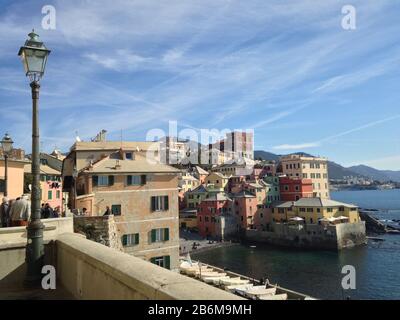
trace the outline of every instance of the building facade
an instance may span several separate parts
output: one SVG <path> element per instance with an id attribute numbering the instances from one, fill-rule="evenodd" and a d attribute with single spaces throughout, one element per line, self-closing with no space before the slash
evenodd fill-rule
<path id="1" fill-rule="evenodd" d="M 278 204 L 273 208 L 273 222 L 286 222 L 295 217 L 300 217 L 306 224 L 319 224 L 323 221 L 330 221 L 333 223 L 336 221 L 341 221 L 351 223 L 357 223 L 361 221 L 357 206 L 327 199 L 319 198 L 303 198 L 295 202 L 289 201 Z"/>
<path id="2" fill-rule="evenodd" d="M 304 179 L 311 179 L 313 186 L 313 196 L 328 199 L 330 198 L 329 188 L 328 167 L 328 162 L 326 158 L 305 156 L 293 154 L 281 158 L 281 168 L 283 174 L 289 177 Z"/>
<path id="3" fill-rule="evenodd" d="M 313 184 L 311 179 L 306 179 L 287 177 L 279 177 L 280 189 L 280 201 L 296 201 L 302 198 L 309 198 L 314 196 L 313 189 Z"/>
<path id="4" fill-rule="evenodd" d="M 97 216 L 105 214 L 107 210 L 113 215 L 121 243 L 125 252 L 170 269 L 177 269 L 179 256 L 179 222 L 178 199 L 178 179 L 179 171 L 175 168 L 156 162 L 155 158 L 149 160 L 147 156 L 158 148 L 151 143 L 139 142 L 119 142 L 94 141 L 90 142 L 77 142 L 63 161 L 64 190 L 70 193 L 70 208 L 81 213 L 85 207 L 87 215 Z"/>

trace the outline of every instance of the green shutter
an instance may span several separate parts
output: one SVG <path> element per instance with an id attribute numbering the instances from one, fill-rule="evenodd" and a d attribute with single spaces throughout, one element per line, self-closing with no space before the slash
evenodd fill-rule
<path id="1" fill-rule="evenodd" d="M 146 184 L 146 175 L 141 175 L 141 183 L 142 185 Z"/>
<path id="2" fill-rule="evenodd" d="M 164 196 L 164 210 L 168 210 L 169 207 L 168 196 Z"/>
<path id="3" fill-rule="evenodd" d="M 170 256 L 164 256 L 165 266 L 166 269 L 170 269 Z"/>
<path id="4" fill-rule="evenodd" d="M 108 181 L 109 179 L 108 183 L 109 181 L 109 186 L 115 185 L 114 184 L 114 176 L 110 175 L 109 174 Z"/>
<path id="5" fill-rule="evenodd" d="M 98 176 L 93 176 L 92 178 L 92 182 L 93 186 L 98 186 Z"/>
<path id="6" fill-rule="evenodd" d="M 153 196 L 151 198 L 151 211 L 155 211 L 156 203 L 156 198 L 157 197 Z"/>
<path id="7" fill-rule="evenodd" d="M 135 244 L 139 244 L 139 233 L 136 233 L 135 236 Z"/>
<path id="8" fill-rule="evenodd" d="M 152 258 L 150 258 L 150 262 L 154 264 L 155 264 L 155 262 L 156 258 L 154 257 Z"/>
<path id="9" fill-rule="evenodd" d="M 123 235 L 122 238 L 122 245 L 125 246 L 127 245 L 127 235 Z"/>
<path id="10" fill-rule="evenodd" d="M 169 229 L 168 228 L 164 228 L 164 241 L 168 241 L 169 239 Z"/>
<path id="11" fill-rule="evenodd" d="M 132 177 L 133 176 L 129 175 L 127 177 L 127 184 L 128 186 L 132 185 Z"/>
<path id="12" fill-rule="evenodd" d="M 151 241 L 152 243 L 156 241 L 156 229 L 152 229 L 151 232 Z"/>

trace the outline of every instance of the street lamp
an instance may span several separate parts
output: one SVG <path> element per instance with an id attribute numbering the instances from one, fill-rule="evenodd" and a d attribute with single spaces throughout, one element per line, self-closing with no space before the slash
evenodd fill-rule
<path id="1" fill-rule="evenodd" d="M 13 141 L 10 136 L 6 133 L 1 142 L 1 144 L 3 151 L 5 163 L 5 169 L 4 180 L 5 180 L 4 195 L 5 197 L 8 196 L 8 158 L 12 150 L 12 147 Z"/>
<path id="2" fill-rule="evenodd" d="M 31 81 L 30 85 L 32 94 L 32 160 L 31 169 L 33 181 L 32 180 L 31 201 L 31 217 L 27 229 L 27 240 L 26 255 L 27 269 L 26 284 L 31 285 L 35 285 L 40 282 L 44 256 L 43 235 L 43 225 L 40 219 L 40 166 L 38 109 L 39 91 L 40 87 L 39 82 L 44 73 L 48 55 L 51 53 L 39 39 L 39 35 L 33 31 L 28 34 L 29 38 L 21 48 L 18 53 L 22 60 L 26 75 Z"/>

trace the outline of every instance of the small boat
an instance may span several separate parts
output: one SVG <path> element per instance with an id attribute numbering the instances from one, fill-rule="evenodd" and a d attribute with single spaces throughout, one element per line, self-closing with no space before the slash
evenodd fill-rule
<path id="1" fill-rule="evenodd" d="M 276 288 L 272 287 L 273 288 L 267 288 L 264 286 L 255 286 L 246 291 L 243 291 L 243 295 L 251 299 L 255 299 L 260 296 L 272 295 L 270 296 L 272 296 L 276 294 Z"/>
<path id="2" fill-rule="evenodd" d="M 288 296 L 285 292 L 284 294 L 270 295 L 261 295 L 257 297 L 260 300 L 287 300 Z"/>
<path id="3" fill-rule="evenodd" d="M 220 279 L 226 279 L 230 277 L 228 276 L 216 276 L 218 277 L 212 276 L 214 277 L 202 277 L 202 280 L 207 283 L 210 284 L 218 284 Z"/>
<path id="4" fill-rule="evenodd" d="M 235 277 L 235 278 L 224 279 L 220 280 L 220 284 L 221 284 L 225 286 L 239 285 L 243 284 L 247 284 L 251 281 L 247 280 L 244 280 L 239 277 Z"/>
<path id="5" fill-rule="evenodd" d="M 196 276 L 202 279 L 206 277 L 219 277 L 226 276 L 226 273 L 222 273 L 214 271 L 206 272 L 201 271 L 203 272 L 199 273 L 201 272 L 196 273 Z"/>

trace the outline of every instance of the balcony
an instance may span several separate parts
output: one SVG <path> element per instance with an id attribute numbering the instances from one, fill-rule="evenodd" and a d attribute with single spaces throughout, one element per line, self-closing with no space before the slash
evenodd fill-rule
<path id="1" fill-rule="evenodd" d="M 57 275 L 57 290 L 46 290 L 40 289 L 28 290 L 22 286 L 26 268 L 25 258 L 26 228 L 22 227 L 0 229 L 0 299 L 107 299 L 158 300 L 162 299 L 183 300 L 194 300 L 198 299 L 211 300 L 224 300 L 239 299 L 235 295 L 193 279 L 165 269 L 138 258 L 87 239 L 83 236 L 72 232 L 73 224 L 72 218 L 44 219 L 45 229 L 44 233 L 45 247 L 45 264 L 49 264 L 55 267 Z"/>

